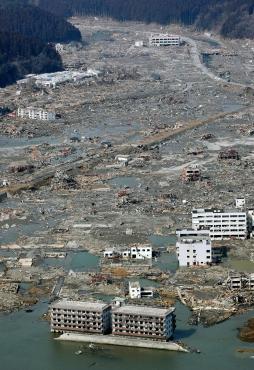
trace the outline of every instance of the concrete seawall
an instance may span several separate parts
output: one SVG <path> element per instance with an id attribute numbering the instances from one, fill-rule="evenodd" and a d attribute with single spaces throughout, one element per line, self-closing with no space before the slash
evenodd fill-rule
<path id="1" fill-rule="evenodd" d="M 130 338 L 117 336 L 107 335 L 85 334 L 65 333 L 54 339 L 56 340 L 63 341 L 81 342 L 88 343 L 111 345 L 145 348 L 163 350 L 185 352 L 189 351 L 176 343 L 172 342 L 158 342 L 151 340 L 147 339 L 147 340 L 135 338 Z"/>

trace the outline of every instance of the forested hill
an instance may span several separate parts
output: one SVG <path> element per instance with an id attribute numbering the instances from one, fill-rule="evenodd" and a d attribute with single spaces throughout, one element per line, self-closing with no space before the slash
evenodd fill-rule
<path id="1" fill-rule="evenodd" d="M 207 29 L 212 30 L 214 29 L 226 37 L 243 38 L 245 37 L 254 38 L 254 0 L 155 0 L 58 0 L 27 0 L 31 3 L 35 3 L 42 8 L 60 16 L 83 15 L 109 16 L 119 20 L 135 20 L 147 22 L 156 22 L 162 24 L 167 24 L 175 22 L 187 25 L 191 24 L 197 28 L 203 30 Z"/>
<path id="2" fill-rule="evenodd" d="M 46 11 L 36 7 L 27 5 L 27 0 L 1 0 L 0 5 L 0 88 L 14 82 L 18 79 L 29 73 L 35 73 L 52 72 L 62 70 L 62 66 L 61 57 L 48 42 L 53 42 L 78 41 L 82 39 L 79 30 L 74 27 L 64 19 Z"/>
<path id="3" fill-rule="evenodd" d="M 18 79 L 22 78 L 25 74 L 32 73 L 55 72 L 63 69 L 61 58 L 52 46 L 48 45 L 37 39 L 28 38 L 18 34 L 0 31 L 0 88 L 15 82 Z"/>
<path id="4" fill-rule="evenodd" d="M 0 30 L 5 32 L 16 33 L 24 36 L 36 38 L 46 42 L 66 42 L 74 40 L 79 41 L 81 38 L 80 31 L 64 19 L 36 7 L 24 5 L 7 5 L 3 7 L 0 4 Z"/>

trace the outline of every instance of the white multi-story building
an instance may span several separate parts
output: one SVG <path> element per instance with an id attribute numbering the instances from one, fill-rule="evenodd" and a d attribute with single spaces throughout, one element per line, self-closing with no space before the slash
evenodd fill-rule
<path id="1" fill-rule="evenodd" d="M 179 265 L 180 266 L 202 266 L 209 265 L 212 261 L 212 246 L 211 241 L 209 237 L 205 238 L 201 236 L 202 237 L 190 236 L 185 237 L 180 237 L 176 244 L 176 249 Z"/>
<path id="2" fill-rule="evenodd" d="M 46 111 L 46 110 L 39 108 L 30 107 L 24 108 L 19 107 L 17 113 L 18 117 L 25 118 L 27 118 L 37 120 L 54 120 L 56 119 L 56 115 L 55 112 Z"/>
<path id="3" fill-rule="evenodd" d="M 173 336 L 175 328 L 175 320 L 174 307 L 167 309 L 155 307 L 125 305 L 112 309 L 112 334 L 114 335 L 138 337 L 149 338 L 157 340 L 168 340 Z"/>
<path id="4" fill-rule="evenodd" d="M 245 203 L 245 198 L 241 197 L 243 198 L 236 198 L 235 201 L 235 207 L 239 209 L 243 209 L 245 207 L 246 201 Z"/>
<path id="5" fill-rule="evenodd" d="M 152 247 L 147 245 L 142 245 L 144 246 L 139 245 L 141 246 L 135 246 L 131 247 L 131 258 L 134 259 L 152 259 Z"/>
<path id="6" fill-rule="evenodd" d="M 181 42 L 180 36 L 176 35 L 166 34 L 152 34 L 149 38 L 149 45 L 152 46 L 179 46 Z"/>
<path id="7" fill-rule="evenodd" d="M 205 229 L 209 230 L 210 236 L 212 240 L 220 240 L 233 238 L 238 239 L 246 239 L 248 232 L 247 221 L 247 217 L 246 212 L 234 211 L 227 211 L 216 209 L 193 209 L 192 214 L 192 228 L 195 230 L 201 230 Z"/>
<path id="8" fill-rule="evenodd" d="M 205 238 L 209 238 L 210 235 L 209 230 L 196 230 L 188 228 L 189 229 L 178 229 L 176 230 L 176 234 L 179 238 L 183 237 L 187 238 L 190 237 Z"/>
<path id="9" fill-rule="evenodd" d="M 148 245 L 136 245 L 138 246 L 133 246 L 127 249 L 121 250 L 117 250 L 114 248 L 105 250 L 104 253 L 104 258 L 114 258 L 133 259 L 141 259 L 139 260 L 146 259 L 152 259 L 152 247 Z"/>

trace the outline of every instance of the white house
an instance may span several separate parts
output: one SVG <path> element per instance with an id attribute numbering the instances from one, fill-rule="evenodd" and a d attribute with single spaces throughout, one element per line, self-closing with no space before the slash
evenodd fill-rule
<path id="1" fill-rule="evenodd" d="M 27 258 L 19 258 L 18 262 L 20 266 L 21 265 L 23 267 L 31 267 L 33 263 L 33 258 L 25 257 Z"/>
<path id="2" fill-rule="evenodd" d="M 245 207 L 246 201 L 245 203 L 245 198 L 241 197 L 242 198 L 236 198 L 235 201 L 235 207 L 239 209 L 243 209 Z"/>
<path id="3" fill-rule="evenodd" d="M 134 282 L 129 282 L 129 295 L 131 299 L 140 299 L 141 297 L 141 287 L 138 281 Z"/>
<path id="4" fill-rule="evenodd" d="M 143 47 L 144 46 L 144 42 L 142 40 L 138 40 L 136 41 L 135 42 L 135 47 Z"/>
<path id="5" fill-rule="evenodd" d="M 135 246 L 131 247 L 131 258 L 134 259 L 152 259 L 152 247 L 148 245 L 145 245 L 141 246 Z"/>
<path id="6" fill-rule="evenodd" d="M 126 165 L 128 164 L 131 159 L 131 156 L 129 155 L 118 155 L 115 157 L 115 161 L 116 159 L 117 161 Z"/>
<path id="7" fill-rule="evenodd" d="M 210 264 L 212 261 L 212 247 L 210 238 L 196 237 L 189 236 L 187 237 L 183 237 L 179 238 L 176 244 L 176 249 L 179 265 L 180 266 L 204 266 Z"/>
<path id="8" fill-rule="evenodd" d="M 246 212 L 237 211 L 237 210 L 230 211 L 226 211 L 217 209 L 193 209 L 192 214 L 192 228 L 195 230 L 202 230 L 204 229 L 209 230 L 210 236 L 212 240 L 220 240 L 233 238 L 238 239 L 246 239 L 248 233 L 247 220 L 247 216 Z"/>

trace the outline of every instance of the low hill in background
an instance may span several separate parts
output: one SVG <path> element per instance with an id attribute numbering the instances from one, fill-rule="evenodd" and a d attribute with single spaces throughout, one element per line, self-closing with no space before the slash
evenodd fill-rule
<path id="1" fill-rule="evenodd" d="M 121 21 L 128 20 L 134 20 L 148 22 L 156 22 L 160 24 L 168 24 L 173 22 L 188 25 L 194 25 L 197 29 L 208 30 L 215 30 L 226 37 L 239 38 L 254 38 L 254 13 L 253 15 L 254 4 L 254 0 L 156 0 L 73 0 L 30 0 L 30 3 L 35 3 L 42 8 L 55 14 L 67 17 L 73 15 L 82 15 L 109 16 Z"/>

